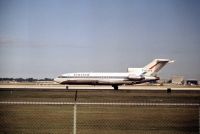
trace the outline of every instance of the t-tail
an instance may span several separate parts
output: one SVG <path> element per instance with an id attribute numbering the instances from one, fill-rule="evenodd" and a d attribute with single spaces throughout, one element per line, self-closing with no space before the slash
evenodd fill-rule
<path id="1" fill-rule="evenodd" d="M 143 68 L 143 75 L 148 76 L 156 76 L 157 73 L 168 63 L 172 63 L 175 61 L 168 59 L 154 59 L 154 60 Z"/>
<path id="2" fill-rule="evenodd" d="M 151 76 L 149 77 L 153 76 L 153 77 L 157 75 L 158 71 L 160 71 L 167 63 L 171 63 L 175 61 L 173 61 L 168 59 L 154 59 L 154 60 L 145 66 L 146 67 L 140 68 L 128 68 L 128 72 L 131 73 L 132 73 L 137 76 Z"/>

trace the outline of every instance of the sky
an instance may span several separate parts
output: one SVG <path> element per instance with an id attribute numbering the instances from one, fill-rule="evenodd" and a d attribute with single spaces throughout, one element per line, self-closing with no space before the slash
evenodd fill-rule
<path id="1" fill-rule="evenodd" d="M 43 78 L 47 77 L 52 78 L 64 73 L 75 72 L 126 72 L 128 67 L 143 67 L 155 58 L 167 58 L 175 60 L 175 63 L 168 65 L 160 72 L 160 76 L 164 78 L 169 78 L 174 75 L 182 75 L 189 79 L 200 79 L 200 0 L 0 0 L 0 77 L 28 78 L 32 77 L 37 78 Z"/>

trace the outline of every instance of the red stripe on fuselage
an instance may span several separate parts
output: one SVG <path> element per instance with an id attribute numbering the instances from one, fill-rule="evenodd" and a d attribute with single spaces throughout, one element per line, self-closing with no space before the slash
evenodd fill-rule
<path id="1" fill-rule="evenodd" d="M 154 67 L 160 63 L 161 62 L 157 62 L 156 64 L 149 68 L 149 69 L 153 69 Z"/>

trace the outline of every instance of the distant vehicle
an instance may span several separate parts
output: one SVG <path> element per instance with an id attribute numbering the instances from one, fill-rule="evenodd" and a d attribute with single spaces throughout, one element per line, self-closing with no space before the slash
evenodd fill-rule
<path id="1" fill-rule="evenodd" d="M 163 68 L 167 63 L 171 63 L 175 61 L 167 59 L 166 59 L 154 59 L 153 61 L 144 67 L 142 68 L 128 68 L 128 72 L 120 73 L 95 73 L 91 72 L 75 73 L 70 73 L 62 74 L 53 80 L 61 84 L 74 85 L 113 85 L 111 86 L 115 89 L 113 90 L 118 90 L 118 86 L 121 85 L 126 85 L 137 84 L 142 83 L 155 81 L 160 79 L 157 76 L 157 72 Z"/>

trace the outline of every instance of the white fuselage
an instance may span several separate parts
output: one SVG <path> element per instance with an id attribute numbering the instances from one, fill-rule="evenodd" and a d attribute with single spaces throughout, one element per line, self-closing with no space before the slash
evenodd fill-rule
<path id="1" fill-rule="evenodd" d="M 157 72 L 168 63 L 174 62 L 168 59 L 156 59 L 144 67 L 142 68 L 128 68 L 128 72 L 124 73 L 80 73 L 67 73 L 57 77 L 57 78 L 53 79 L 57 82 L 61 84 L 75 84 L 75 85 L 79 84 L 84 85 L 82 84 L 89 85 L 111 85 L 115 88 L 113 89 L 118 89 L 119 84 L 120 85 L 127 84 L 135 84 L 153 81 L 155 81 L 159 79 L 160 78 L 156 77 Z"/>
<path id="2" fill-rule="evenodd" d="M 68 73 L 57 77 L 57 78 L 53 79 L 57 82 L 61 84 L 81 84 L 104 85 L 118 85 L 127 84 L 131 84 L 149 81 L 157 80 L 159 78 L 157 77 L 152 77 L 154 76 L 149 77 L 145 76 L 138 76 L 132 73 Z"/>

